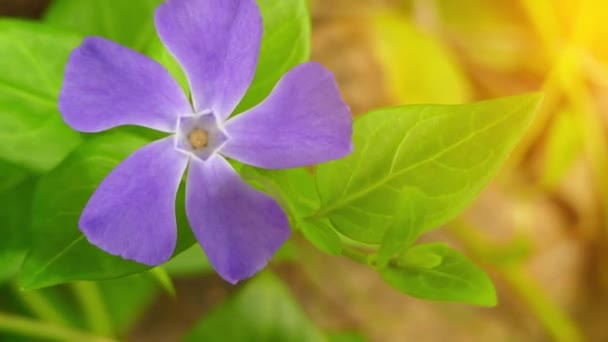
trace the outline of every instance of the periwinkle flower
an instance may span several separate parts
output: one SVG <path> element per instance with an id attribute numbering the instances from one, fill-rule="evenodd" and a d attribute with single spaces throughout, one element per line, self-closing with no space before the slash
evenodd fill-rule
<path id="1" fill-rule="evenodd" d="M 290 235 L 288 219 L 275 200 L 245 183 L 224 157 L 261 168 L 280 169 L 310 165 L 343 157 L 352 151 L 352 121 L 349 108 L 343 103 L 332 75 L 317 63 L 306 63 L 296 67 L 283 76 L 270 95 L 259 105 L 237 116 L 229 118 L 247 90 L 254 76 L 262 34 L 262 22 L 259 10 L 254 0 L 168 0 L 156 9 L 155 24 L 160 38 L 185 71 L 190 87 L 192 103 L 165 69 L 158 63 L 134 51 L 99 37 L 88 37 L 70 56 L 58 105 L 64 119 L 72 128 L 84 132 L 97 132 L 123 125 L 145 126 L 172 135 L 142 147 L 115 168 L 98 187 L 81 214 L 79 227 L 91 243 L 110 253 L 148 265 L 159 265 L 172 257 L 177 237 L 175 205 L 176 194 L 187 167 L 186 194 L 186 213 L 194 234 L 216 271 L 226 280 L 235 283 L 258 272 Z"/>

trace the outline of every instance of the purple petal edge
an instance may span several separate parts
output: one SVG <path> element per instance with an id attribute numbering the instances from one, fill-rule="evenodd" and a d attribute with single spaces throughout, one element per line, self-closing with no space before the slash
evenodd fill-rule
<path id="1" fill-rule="evenodd" d="M 341 98 L 337 85 L 331 73 L 318 63 L 311 62 L 295 67 L 282 78 L 268 98 L 259 105 L 225 123 L 225 127 L 230 138 L 220 153 L 249 165 L 271 169 L 283 169 L 316 164 L 341 158 L 351 153 L 353 148 L 352 141 L 353 126 L 351 111 Z"/>
<path id="2" fill-rule="evenodd" d="M 175 209 L 176 194 L 188 161 L 188 157 L 175 151 L 173 147 L 174 141 L 173 136 L 152 143 L 141 148 L 120 164 L 104 179 L 88 202 L 80 217 L 79 227 L 89 241 L 108 253 L 151 266 L 159 265 L 169 259 L 172 255 L 176 244 L 177 232 Z"/>
<path id="3" fill-rule="evenodd" d="M 227 161 L 220 156 L 216 156 L 204 162 L 192 162 L 190 166 L 186 191 L 186 212 L 195 236 L 207 255 L 212 265 L 221 277 L 233 284 L 250 277 L 265 267 L 268 261 L 290 236 L 289 222 L 285 214 L 275 200 L 245 183 Z"/>
<path id="4" fill-rule="evenodd" d="M 238 105 L 252 81 L 255 74 L 263 27 L 260 13 L 255 0 L 169 0 L 158 7 L 155 17 L 157 31 L 162 41 L 184 69 L 190 84 L 195 109 L 198 113 L 210 109 L 222 120 L 226 119 Z"/>
<path id="5" fill-rule="evenodd" d="M 188 100 L 177 83 L 161 65 L 147 57 L 111 41 L 98 37 L 88 37 L 72 53 L 67 64 L 64 80 L 59 99 L 59 109 L 65 122 L 74 129 L 83 132 L 98 132 L 122 125 L 139 125 L 165 132 L 174 132 L 178 115 L 189 114 L 192 110 Z"/>

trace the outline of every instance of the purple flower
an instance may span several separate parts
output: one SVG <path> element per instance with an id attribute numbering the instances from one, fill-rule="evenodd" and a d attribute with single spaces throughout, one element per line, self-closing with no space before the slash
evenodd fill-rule
<path id="1" fill-rule="evenodd" d="M 176 193 L 187 167 L 186 213 L 194 234 L 217 272 L 227 281 L 235 283 L 258 272 L 290 235 L 288 219 L 277 203 L 270 197 L 252 188 L 242 180 L 224 157 L 262 168 L 279 169 L 310 165 L 343 157 L 352 151 L 352 121 L 349 108 L 343 103 L 332 75 L 317 63 L 302 64 L 284 75 L 269 97 L 259 105 L 235 117 L 230 116 L 248 88 L 254 76 L 263 28 L 260 13 L 254 0 L 168 0 L 156 10 L 155 23 L 160 38 L 187 74 L 191 92 L 191 102 L 168 72 L 158 63 L 134 51 L 99 37 L 88 37 L 70 56 L 58 105 L 64 119 L 74 129 L 84 132 L 97 132 L 123 125 L 139 125 L 172 134 L 138 150 L 114 169 L 99 186 L 82 212 L 79 226 L 90 242 L 112 254 L 153 266 L 163 263 L 173 255 L 177 237 L 175 206 Z"/>

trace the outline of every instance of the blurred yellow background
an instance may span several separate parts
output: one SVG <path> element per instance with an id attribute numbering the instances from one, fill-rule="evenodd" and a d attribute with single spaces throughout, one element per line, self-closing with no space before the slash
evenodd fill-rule
<path id="1" fill-rule="evenodd" d="M 541 90 L 545 95 L 543 106 L 524 140 L 499 177 L 464 216 L 428 240 L 449 239 L 460 246 L 490 271 L 499 288 L 500 307 L 491 310 L 452 305 L 427 303 L 401 297 L 374 278 L 353 273 L 349 261 L 340 266 L 318 261 L 329 273 L 346 266 L 345 275 L 352 281 L 341 285 L 352 290 L 351 296 L 333 293 L 342 307 L 333 312 L 348 311 L 351 323 L 360 326 L 377 341 L 608 341 L 608 165 L 608 140 L 606 136 L 608 110 L 608 2 L 599 0 L 313 0 L 313 59 L 320 61 L 337 73 L 341 88 L 356 114 L 362 114 L 373 108 L 406 103 L 458 103 Z M 326 277 L 311 265 L 309 272 L 315 274 L 319 282 Z"/>

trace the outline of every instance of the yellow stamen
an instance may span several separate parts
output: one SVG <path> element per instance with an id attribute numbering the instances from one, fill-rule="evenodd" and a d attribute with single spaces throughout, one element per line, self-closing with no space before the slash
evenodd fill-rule
<path id="1" fill-rule="evenodd" d="M 199 128 L 195 129 L 189 134 L 188 138 L 190 143 L 194 149 L 198 149 L 206 147 L 208 143 L 208 133 L 205 131 Z"/>

